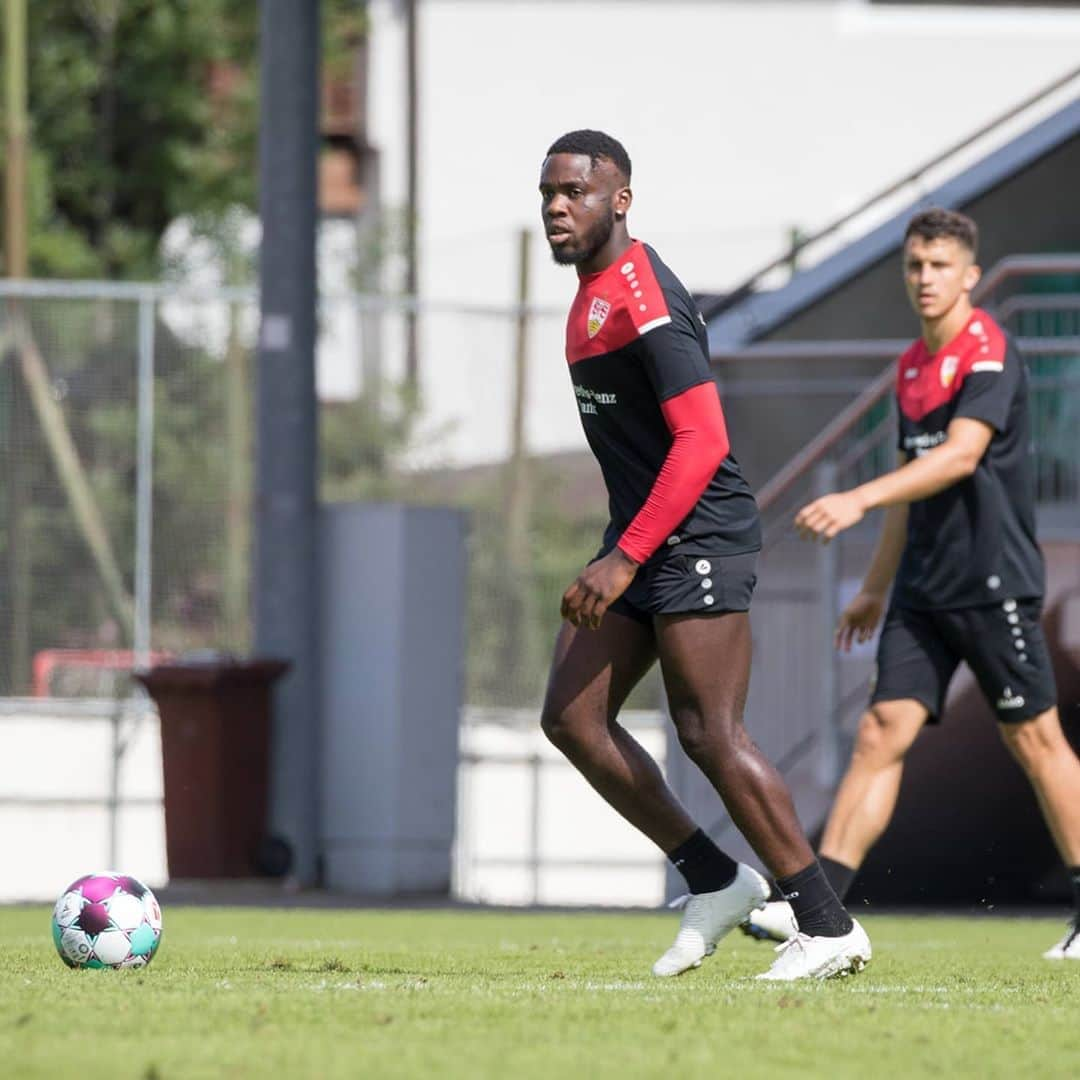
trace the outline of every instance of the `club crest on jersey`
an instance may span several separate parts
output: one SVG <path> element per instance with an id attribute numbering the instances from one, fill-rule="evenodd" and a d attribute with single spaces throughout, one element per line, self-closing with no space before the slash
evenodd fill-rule
<path id="1" fill-rule="evenodd" d="M 943 387 L 948 388 L 954 380 L 959 362 L 958 358 L 954 355 L 947 355 L 942 361 L 940 369 L 940 380 Z"/>
<path id="2" fill-rule="evenodd" d="M 590 339 L 595 338 L 604 324 L 611 310 L 611 304 L 597 296 L 592 301 L 587 320 L 587 332 Z"/>

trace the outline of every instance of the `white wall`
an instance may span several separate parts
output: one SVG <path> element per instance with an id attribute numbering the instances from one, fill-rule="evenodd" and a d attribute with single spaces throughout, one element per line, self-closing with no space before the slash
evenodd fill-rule
<path id="1" fill-rule="evenodd" d="M 538 221 L 537 177 L 544 150 L 557 135 L 577 127 L 602 127 L 623 140 L 634 162 L 633 232 L 653 244 L 690 288 L 719 291 L 782 250 L 789 225 L 820 226 L 1075 66 L 1080 50 L 1080 10 L 871 7 L 865 0 L 728 2 L 601 0 L 420 0 L 421 162 L 421 283 L 427 297 L 504 303 L 514 299 L 514 231 Z M 383 152 L 385 201 L 400 206 L 404 201 L 404 48 L 398 3 L 373 0 L 371 139 Z M 572 273 L 553 266 L 537 242 L 535 282 L 539 302 L 564 304 L 573 291 Z"/>
<path id="2" fill-rule="evenodd" d="M 521 904 L 659 906 L 665 898 L 666 862 L 661 852 L 643 835 L 626 823 L 587 783 L 540 731 L 536 710 L 501 711 L 472 709 L 462 732 L 454 876 L 454 893 L 461 899 L 509 905 Z M 667 756 L 666 722 L 660 713 L 624 709 L 619 720 L 663 768 Z"/>
<path id="3" fill-rule="evenodd" d="M 650 906 L 663 902 L 665 882 L 665 860 L 652 844 L 618 817 L 542 735 L 534 709 L 507 714 L 467 709 L 461 733 L 461 751 L 469 759 L 459 765 L 454 878 L 454 894 L 464 899 L 505 904 L 580 904 Z M 160 726 L 154 710 L 127 730 L 129 739 L 120 772 L 116 859 L 110 860 L 108 796 L 112 754 L 112 728 L 106 707 L 89 716 L 82 703 L 36 700 L 28 704 L 0 698 L 0 839 L 4 855 L 0 901 L 53 901 L 69 883 L 85 873 L 112 869 L 132 874 L 156 890 L 167 882 Z M 662 765 L 667 748 L 660 715 L 630 711 L 622 719 Z M 527 760 L 535 755 L 543 759 L 535 825 Z M 542 860 L 535 891 L 529 860 L 535 853 Z"/>
<path id="4" fill-rule="evenodd" d="M 3 850 L 3 871 L 0 875 L 0 901 L 55 900 L 67 885 L 84 874 L 112 870 L 132 874 L 154 889 L 166 882 L 160 730 L 155 712 L 125 720 L 121 730 L 127 740 L 119 777 L 115 860 L 110 858 L 110 818 L 108 808 L 113 752 L 113 727 L 106 702 L 95 716 L 79 702 L 73 710 L 61 701 L 36 700 L 20 709 L 19 703 L 6 699 L 0 702 L 0 844 Z"/>

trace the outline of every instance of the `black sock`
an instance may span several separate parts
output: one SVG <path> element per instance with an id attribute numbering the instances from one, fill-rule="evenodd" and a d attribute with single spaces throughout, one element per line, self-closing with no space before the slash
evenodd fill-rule
<path id="1" fill-rule="evenodd" d="M 683 876 L 690 892 L 695 894 L 720 890 L 733 882 L 739 865 L 713 843 L 704 831 L 699 828 L 684 842 L 666 855 L 670 862 Z"/>
<path id="2" fill-rule="evenodd" d="M 1074 866 L 1067 869 L 1072 889 L 1073 895 L 1076 922 L 1080 926 L 1080 866 Z"/>
<path id="3" fill-rule="evenodd" d="M 830 884 L 819 862 L 816 860 L 804 869 L 789 877 L 777 879 L 777 885 L 782 895 L 791 904 L 800 932 L 811 936 L 840 937 L 850 932 L 854 924 Z"/>
<path id="4" fill-rule="evenodd" d="M 840 901 L 844 901 L 856 875 L 857 870 L 828 857 L 819 855 L 818 860 L 826 877 Z"/>

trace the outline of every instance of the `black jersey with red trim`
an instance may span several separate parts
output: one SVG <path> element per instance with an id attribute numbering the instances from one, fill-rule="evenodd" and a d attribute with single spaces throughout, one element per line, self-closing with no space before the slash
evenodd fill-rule
<path id="1" fill-rule="evenodd" d="M 636 239 L 622 256 L 602 271 L 582 277 L 567 320 L 566 355 L 586 438 L 599 463 L 608 490 L 610 521 L 604 536 L 604 551 L 613 548 L 649 497 L 674 440 L 662 411 L 662 404 L 703 383 L 713 383 L 704 324 L 688 291 L 650 247 Z M 759 519 L 755 500 L 730 451 L 722 460 L 693 507 L 648 559 L 652 563 L 676 547 L 682 552 L 723 555 L 755 551 L 761 546 Z"/>
<path id="2" fill-rule="evenodd" d="M 975 308 L 960 334 L 933 355 L 920 338 L 901 356 L 898 365 L 899 447 L 911 460 L 945 441 L 949 422 L 960 417 L 983 421 L 995 430 L 975 473 L 933 496 L 910 504 L 907 538 L 894 589 L 894 604 L 918 609 L 953 609 L 1044 595 L 1044 566 L 1035 535 L 1034 476 L 1031 462 L 1027 367 L 1009 336 L 983 311 Z"/>

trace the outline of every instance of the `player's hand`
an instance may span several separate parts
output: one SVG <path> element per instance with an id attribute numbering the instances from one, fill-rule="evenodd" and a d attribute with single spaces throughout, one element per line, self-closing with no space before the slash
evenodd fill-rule
<path id="1" fill-rule="evenodd" d="M 865 507 L 856 490 L 822 496 L 801 509 L 795 517 L 795 526 L 803 539 L 818 540 L 827 543 L 842 531 L 858 523 L 865 514 Z"/>
<path id="2" fill-rule="evenodd" d="M 560 614 L 574 626 L 590 629 L 596 629 L 607 609 L 631 584 L 639 565 L 617 547 L 608 554 L 587 566 L 563 595 Z"/>
<path id="3" fill-rule="evenodd" d="M 876 593 L 860 591 L 847 606 L 840 616 L 835 636 L 835 645 L 838 650 L 849 652 L 854 643 L 864 643 L 872 637 L 884 611 L 885 597 Z"/>

